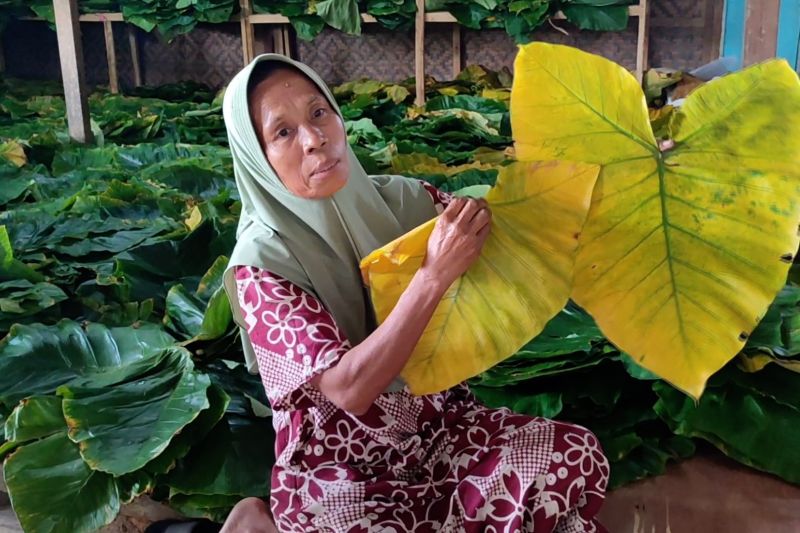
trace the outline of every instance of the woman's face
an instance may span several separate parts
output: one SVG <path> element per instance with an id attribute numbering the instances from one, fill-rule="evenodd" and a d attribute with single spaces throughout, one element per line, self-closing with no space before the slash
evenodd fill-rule
<path id="1" fill-rule="evenodd" d="M 312 199 L 332 196 L 346 184 L 349 174 L 346 137 L 342 121 L 313 82 L 292 68 L 274 70 L 265 80 L 255 86 L 250 97 L 250 112 L 263 149 L 269 162 L 289 191 L 300 197 Z"/>

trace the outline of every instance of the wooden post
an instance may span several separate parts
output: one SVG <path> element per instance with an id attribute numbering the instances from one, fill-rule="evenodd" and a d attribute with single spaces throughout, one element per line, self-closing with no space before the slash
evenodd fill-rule
<path id="1" fill-rule="evenodd" d="M 112 21 L 105 19 L 103 21 L 105 43 L 108 69 L 109 83 L 109 87 L 112 94 L 119 94 L 119 83 L 116 58 Z"/>
<path id="2" fill-rule="evenodd" d="M 272 37 L 273 47 L 273 52 L 279 54 L 285 55 L 284 47 L 284 43 L 282 31 L 280 25 L 275 25 L 270 28 L 270 32 Z"/>
<path id="3" fill-rule="evenodd" d="M 87 94 L 84 77 L 84 67 L 77 4 L 77 0 L 54 0 L 54 9 L 60 60 L 70 137 L 81 143 L 87 143 L 92 141 L 87 100 Z"/>
<path id="4" fill-rule="evenodd" d="M 288 23 L 281 26 L 283 41 L 284 53 L 287 57 L 292 58 L 292 51 L 291 34 Z"/>
<path id="5" fill-rule="evenodd" d="M 747 5 L 744 55 L 744 65 L 748 66 L 775 56 L 777 48 L 778 22 L 781 0 L 748 0 Z"/>
<path id="6" fill-rule="evenodd" d="M 253 26 L 250 18 L 252 14 L 252 9 L 251 0 L 240 0 L 240 17 L 243 59 L 243 64 L 246 65 L 250 63 L 254 56 L 254 35 Z"/>
<path id="7" fill-rule="evenodd" d="M 137 88 L 142 85 L 141 65 L 138 47 L 138 43 L 136 31 L 133 26 L 128 26 L 127 29 L 130 50 L 133 69 L 134 84 Z"/>
<path id="8" fill-rule="evenodd" d="M 639 10 L 637 48 L 636 71 L 636 76 L 638 81 L 642 83 L 645 73 L 648 68 L 649 44 L 649 5 L 648 0 L 640 0 Z"/>
<path id="9" fill-rule="evenodd" d="M 462 68 L 462 46 L 461 42 L 462 38 L 461 24 L 455 23 L 452 28 L 452 51 L 453 55 L 452 60 L 452 76 L 454 80 L 461 72 Z"/>
<path id="10" fill-rule="evenodd" d="M 425 0 L 416 0 L 417 10 L 415 22 L 415 70 L 416 92 L 415 105 L 422 106 L 425 102 L 425 68 L 424 64 L 425 18 Z"/>

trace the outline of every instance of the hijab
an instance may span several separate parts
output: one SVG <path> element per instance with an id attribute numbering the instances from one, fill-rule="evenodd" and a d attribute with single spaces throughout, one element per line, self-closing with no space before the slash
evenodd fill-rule
<path id="1" fill-rule="evenodd" d="M 330 90 L 317 74 L 308 66 L 277 54 L 265 54 L 257 57 L 233 78 L 224 95 L 223 111 L 233 162 L 236 183 L 241 197 L 242 207 L 237 230 L 237 241 L 224 276 L 224 284 L 232 309 L 234 319 L 239 326 L 248 370 L 254 373 L 258 371 L 255 355 L 246 330 L 237 294 L 234 269 L 238 266 L 250 266 L 269 271 L 289 281 L 320 300 L 353 347 L 361 342 L 377 327 L 373 310 L 359 271 L 360 260 L 371 252 L 437 215 L 432 200 L 419 181 L 397 176 L 368 176 L 348 146 L 349 178 L 344 187 L 329 198 L 307 199 L 294 195 L 285 186 L 268 161 L 253 126 L 248 99 L 248 89 L 254 68 L 262 62 L 277 62 L 295 68 L 314 83 L 344 124 L 340 110 Z M 389 390 L 401 388 L 403 383 L 398 378 Z"/>

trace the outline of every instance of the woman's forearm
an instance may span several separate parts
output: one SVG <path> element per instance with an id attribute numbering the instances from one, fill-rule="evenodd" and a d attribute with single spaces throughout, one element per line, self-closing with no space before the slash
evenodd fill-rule
<path id="1" fill-rule="evenodd" d="M 423 268 L 417 272 L 388 317 L 373 333 L 343 356 L 337 365 L 326 371 L 312 381 L 331 401 L 341 408 L 353 414 L 359 415 L 364 413 L 402 370 L 430 320 L 447 287 L 442 287 L 436 276 L 431 275 Z"/>

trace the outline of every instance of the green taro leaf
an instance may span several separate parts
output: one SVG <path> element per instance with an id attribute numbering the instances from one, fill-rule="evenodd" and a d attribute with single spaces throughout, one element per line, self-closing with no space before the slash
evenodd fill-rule
<path id="1" fill-rule="evenodd" d="M 19 448 L 7 458 L 4 464 L 4 475 L 14 511 L 24 530 L 44 533 L 57 532 L 85 532 L 94 531 L 111 522 L 120 510 L 119 493 L 113 477 L 91 469 L 82 459 L 77 446 L 68 439 L 63 431 Z"/>
<path id="2" fill-rule="evenodd" d="M 175 340 L 156 325 L 144 324 L 138 327 L 108 328 L 99 324 L 88 324 L 84 327 L 70 320 L 63 320 L 53 327 L 39 324 L 13 326 L 8 334 L 0 343 L 0 404 L 11 405 L 32 394 L 52 394 L 59 386 L 104 367 L 113 367 L 145 359 L 154 351 L 173 344 Z"/>
<path id="3" fill-rule="evenodd" d="M 176 347 L 165 349 L 151 359 L 97 372 L 58 389 L 58 393 L 64 397 L 64 413 L 70 428 L 68 437 L 80 446 L 82 458 L 94 469 L 117 476 L 138 470 L 166 449 L 174 435 L 196 418 L 201 411 L 209 407 L 206 391 L 211 383 L 209 377 L 194 371 L 189 351 Z"/>

